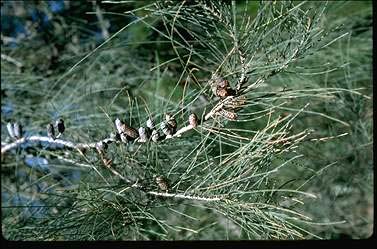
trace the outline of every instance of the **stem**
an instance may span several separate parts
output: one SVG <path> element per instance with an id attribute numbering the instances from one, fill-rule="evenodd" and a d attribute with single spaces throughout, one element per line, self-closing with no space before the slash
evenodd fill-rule
<path id="1" fill-rule="evenodd" d="M 15 65 L 16 67 L 21 68 L 23 67 L 23 64 L 17 60 L 5 54 L 1 54 L 1 59 L 6 61 Z"/>
<path id="2" fill-rule="evenodd" d="M 30 141 L 33 142 L 46 142 L 58 144 L 62 145 L 69 148 L 78 149 L 96 148 L 97 143 L 101 141 L 105 143 L 112 142 L 118 142 L 111 138 L 106 138 L 102 140 L 97 142 L 87 143 L 75 143 L 70 141 L 66 141 L 61 139 L 53 139 L 49 137 L 44 136 L 40 136 L 34 135 L 36 136 L 24 137 L 19 139 L 9 144 L 4 145 L 1 149 L 1 154 L 2 154 L 25 143 Z M 221 101 L 217 104 L 213 108 L 208 114 L 207 113 L 203 122 L 209 119 L 217 112 L 221 109 L 226 102 L 235 96 L 228 96 L 227 98 Z M 178 130 L 175 134 L 171 136 L 167 136 L 164 140 L 165 140 L 177 137 L 181 137 L 182 134 L 194 128 L 192 125 L 188 125 Z M 136 142 L 140 143 L 137 138 Z"/>
<path id="3" fill-rule="evenodd" d="M 61 139 L 55 139 L 55 140 L 49 137 L 43 136 L 31 136 L 29 137 L 24 137 L 17 140 L 9 144 L 2 146 L 1 150 L 1 154 L 3 154 L 8 151 L 14 148 L 19 146 L 24 143 L 29 142 L 46 142 L 58 144 L 62 145 L 66 147 L 75 149 L 86 148 L 95 148 L 97 143 L 75 143 L 70 141 L 66 141 Z M 102 142 L 114 141 L 113 139 L 107 138 L 101 141 L 104 141 Z"/>
<path id="4" fill-rule="evenodd" d="M 222 198 L 218 197 L 206 198 L 208 197 L 193 196 L 181 194 L 165 193 L 150 191 L 146 193 L 157 196 L 169 197 L 176 198 L 187 199 L 194 200 L 211 202 L 212 201 L 219 201 L 223 200 Z"/>
<path id="5" fill-rule="evenodd" d="M 194 196 L 181 194 L 167 193 L 152 191 L 148 191 L 147 194 L 157 196 L 186 199 L 190 200 L 205 201 L 209 202 L 214 201 L 220 201 L 225 199 L 218 197 L 208 197 Z M 129 184 L 131 184 L 130 188 L 136 188 L 141 190 L 144 191 L 144 187 L 136 182 L 134 183 L 130 180 L 123 176 L 118 172 L 114 169 L 109 167 L 110 171 L 115 175 L 116 175 Z M 78 166 L 80 166 L 88 168 L 93 168 L 93 166 L 75 162 L 76 161 L 59 156 L 58 155 L 58 159 L 66 161 Z"/>

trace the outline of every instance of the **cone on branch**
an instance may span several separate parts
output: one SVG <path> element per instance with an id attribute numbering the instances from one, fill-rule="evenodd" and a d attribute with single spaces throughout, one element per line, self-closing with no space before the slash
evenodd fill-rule
<path id="1" fill-rule="evenodd" d="M 138 131 L 139 135 L 139 140 L 137 141 L 144 143 L 148 141 L 149 137 L 147 133 L 146 128 L 142 127 L 140 127 Z"/>
<path id="2" fill-rule="evenodd" d="M 163 133 L 167 136 L 172 136 L 173 134 L 173 130 L 168 123 L 162 122 L 160 125 L 160 127 Z"/>
<path id="3" fill-rule="evenodd" d="M 165 115 L 165 119 L 167 124 L 170 128 L 173 134 L 176 133 L 177 129 L 177 123 L 174 117 L 169 113 L 168 113 L 166 114 Z"/>
<path id="4" fill-rule="evenodd" d="M 14 124 L 9 122 L 8 124 L 7 122 L 7 129 L 8 133 L 10 136 L 10 137 L 14 139 L 15 138 L 16 138 L 14 131 Z"/>
<path id="5" fill-rule="evenodd" d="M 147 128 L 151 129 L 151 130 L 155 129 L 155 125 L 154 121 L 150 118 L 149 118 L 146 123 Z"/>
<path id="6" fill-rule="evenodd" d="M 60 118 L 60 120 L 59 118 L 56 122 L 56 126 L 59 133 L 60 134 L 62 134 L 65 130 L 64 120 Z"/>
<path id="7" fill-rule="evenodd" d="M 117 130 L 118 134 L 122 134 L 124 132 L 123 129 L 123 123 L 118 117 L 115 121 L 115 126 Z"/>
<path id="8" fill-rule="evenodd" d="M 234 99 L 230 99 L 230 100 L 225 102 L 224 105 L 227 108 L 233 110 L 237 110 L 243 107 L 246 103 L 246 97 L 244 96 L 240 96 L 236 97 L 232 98 Z"/>
<path id="9" fill-rule="evenodd" d="M 118 136 L 120 136 L 120 140 L 124 143 L 128 143 L 128 141 L 127 136 L 123 133 L 122 133 Z"/>
<path id="10" fill-rule="evenodd" d="M 126 124 L 123 124 L 124 133 L 126 136 L 127 140 L 132 141 L 139 137 L 139 135 L 138 131 L 134 128 L 131 127 Z"/>
<path id="11" fill-rule="evenodd" d="M 48 137 L 52 138 L 54 141 L 56 137 L 55 136 L 55 130 L 53 124 L 49 123 L 47 126 L 47 133 Z"/>
<path id="12" fill-rule="evenodd" d="M 158 131 L 157 130 L 153 130 L 151 136 L 152 141 L 154 142 L 158 142 L 160 139 L 160 135 Z"/>
<path id="13" fill-rule="evenodd" d="M 169 186 L 166 179 L 162 176 L 158 176 L 154 178 L 156 179 L 155 180 L 160 189 L 160 190 L 165 191 L 167 192 L 169 188 Z"/>
<path id="14" fill-rule="evenodd" d="M 18 139 L 22 138 L 23 134 L 23 128 L 21 124 L 17 122 L 16 123 L 15 122 L 13 126 L 14 128 L 14 136 Z"/>
<path id="15" fill-rule="evenodd" d="M 230 86 L 229 81 L 219 76 L 214 74 L 211 79 L 210 82 L 211 89 L 214 94 L 222 99 L 226 98 L 228 96 L 232 96 L 236 93 L 235 92 Z"/>
<path id="16" fill-rule="evenodd" d="M 146 121 L 146 132 L 149 138 L 150 137 L 152 136 L 152 131 L 155 130 L 155 125 L 154 121 L 150 118 Z"/>
<path id="17" fill-rule="evenodd" d="M 199 120 L 196 114 L 195 113 L 191 113 L 189 116 L 188 121 L 189 119 L 189 124 L 193 127 L 197 127 L 199 122 Z"/>
<path id="18" fill-rule="evenodd" d="M 218 114 L 216 115 L 219 115 L 229 120 L 233 120 L 232 121 L 236 120 L 238 116 L 237 115 L 236 113 L 228 110 L 222 109 L 216 113 Z"/>
<path id="19" fill-rule="evenodd" d="M 115 126 L 122 142 L 127 143 L 128 141 L 132 141 L 139 137 L 139 134 L 137 130 L 129 126 L 123 122 L 118 118 L 115 121 Z"/>

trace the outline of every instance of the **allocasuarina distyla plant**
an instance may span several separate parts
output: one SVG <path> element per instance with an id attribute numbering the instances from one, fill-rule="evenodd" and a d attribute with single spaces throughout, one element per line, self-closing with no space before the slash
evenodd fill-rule
<path id="1" fill-rule="evenodd" d="M 33 232 L 37 233 L 40 239 L 171 239 L 174 233 L 187 233 L 187 237 L 204 232 L 222 220 L 232 224 L 240 234 L 230 238 L 269 239 L 285 239 L 319 237 L 308 230 L 307 226 L 314 223 L 308 215 L 301 213 L 294 203 L 303 203 L 306 198 L 315 198 L 315 194 L 295 189 L 286 189 L 276 185 L 279 171 L 303 156 L 296 150 L 301 144 L 317 139 L 312 137 L 312 127 L 297 133 L 292 132 L 293 122 L 301 113 L 305 113 L 311 98 L 327 98 L 343 89 L 292 89 L 288 84 L 277 88 L 270 83 L 274 77 L 287 72 L 295 73 L 291 66 L 343 36 L 338 35 L 329 41 L 330 34 L 325 35 L 320 23 L 326 4 L 317 5 L 304 2 L 272 1 L 260 1 L 255 16 L 249 13 L 250 2 L 245 2 L 243 10 L 233 1 L 199 1 L 158 1 L 146 4 L 124 14 L 135 17 L 132 25 L 142 25 L 152 31 L 157 37 L 155 44 L 169 45 L 170 58 L 149 69 L 149 74 L 171 63 L 179 69 L 178 78 L 168 97 L 155 106 L 144 85 L 137 89 L 121 112 L 106 111 L 107 135 L 103 137 L 90 137 L 87 142 L 72 139 L 69 116 L 41 124 L 40 131 L 44 135 L 27 133 L 29 125 L 18 122 L 6 124 L 11 142 L 1 145 L 2 157 L 28 147 L 37 147 L 41 156 L 50 156 L 57 160 L 89 171 L 87 176 L 75 187 L 57 194 L 51 194 L 45 201 L 51 204 L 59 202 L 59 208 L 50 211 L 48 215 L 33 224 L 33 231 L 25 229 L 24 236 L 30 239 Z M 307 103 L 297 108 L 291 103 L 307 98 Z M 207 224 L 200 221 L 202 215 L 210 217 Z M 40 144 L 61 145 L 55 149 Z M 172 97 L 177 91 L 180 97 L 178 102 Z M 106 40 L 105 44 L 116 38 L 117 33 Z M 346 125 L 344 121 L 321 115 Z M 97 48 L 80 62 L 95 54 Z M 284 200 L 275 196 L 284 194 Z M 290 205 L 282 205 L 288 200 Z M 118 94 L 108 106 L 112 105 Z"/>

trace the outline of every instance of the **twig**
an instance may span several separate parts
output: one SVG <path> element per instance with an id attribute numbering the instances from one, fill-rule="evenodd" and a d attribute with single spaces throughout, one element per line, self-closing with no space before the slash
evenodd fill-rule
<path id="1" fill-rule="evenodd" d="M 5 45 L 11 43 L 18 43 L 20 39 L 21 38 L 16 38 L 5 36 L 2 34 L 1 35 L 1 40 Z"/>
<path id="2" fill-rule="evenodd" d="M 177 198 L 192 200 L 203 201 L 208 201 L 206 202 L 215 201 L 219 201 L 224 200 L 223 198 L 219 197 L 206 197 L 196 196 L 181 194 L 168 193 L 164 192 L 148 191 L 149 192 L 145 192 L 150 195 L 166 197 Z M 109 166 L 110 171 L 115 175 L 119 176 L 121 179 L 130 184 L 133 184 L 129 187 L 134 188 L 136 188 L 142 190 L 143 192 L 145 188 L 141 185 L 137 183 L 137 181 L 134 183 L 130 180 L 121 175 L 121 174 L 114 169 L 110 167 Z M 89 168 L 93 168 L 93 166 L 80 163 L 74 161 L 70 159 L 59 156 L 58 155 L 58 159 L 66 161 L 76 165 Z"/>
<path id="3" fill-rule="evenodd" d="M 193 196 L 181 194 L 165 193 L 150 191 L 146 193 L 157 196 L 170 197 L 177 198 L 194 200 L 211 202 L 212 201 L 220 201 L 225 199 L 218 197 L 206 198 L 208 197 Z"/>
<path id="4" fill-rule="evenodd" d="M 19 68 L 22 68 L 23 66 L 23 64 L 17 60 L 7 55 L 3 54 L 1 54 L 1 59 L 13 64 Z"/>
<path id="5" fill-rule="evenodd" d="M 28 137 L 24 137 L 17 140 L 9 144 L 2 146 L 1 150 L 1 154 L 3 154 L 6 152 L 27 142 L 48 142 L 54 144 L 59 144 L 69 148 L 77 149 L 90 148 L 96 148 L 96 143 L 75 143 L 70 141 L 66 141 L 61 139 L 55 139 L 55 140 L 49 137 L 43 136 L 32 136 Z M 102 140 L 103 142 L 116 141 L 110 138 L 107 138 Z"/>

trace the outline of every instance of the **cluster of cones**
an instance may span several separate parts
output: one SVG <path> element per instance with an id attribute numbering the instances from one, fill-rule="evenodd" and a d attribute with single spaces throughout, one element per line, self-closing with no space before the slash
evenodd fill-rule
<path id="1" fill-rule="evenodd" d="M 118 139 L 125 143 L 136 140 L 142 143 L 148 142 L 150 140 L 157 142 L 162 140 L 167 137 L 172 136 L 177 132 L 177 122 L 175 118 L 170 114 L 165 114 L 165 120 L 160 125 L 160 129 L 163 134 L 160 133 L 155 124 L 153 120 L 149 118 L 146 123 L 146 127 L 141 127 L 137 130 L 124 122 L 122 122 L 118 117 L 115 121 L 115 125 L 117 132 L 116 134 L 112 134 L 112 138 L 116 140 Z M 193 128 L 197 126 L 199 121 L 196 114 L 193 113 L 188 117 L 189 123 Z"/>

